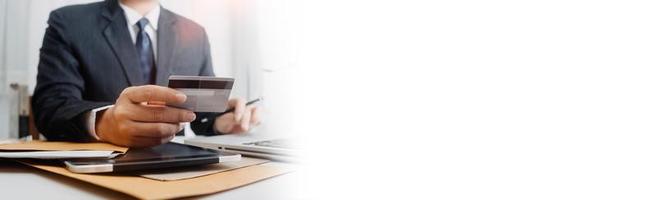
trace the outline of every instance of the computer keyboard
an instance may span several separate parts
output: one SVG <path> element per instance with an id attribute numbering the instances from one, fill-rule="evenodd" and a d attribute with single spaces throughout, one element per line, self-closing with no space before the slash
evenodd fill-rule
<path id="1" fill-rule="evenodd" d="M 252 145 L 266 147 L 278 148 L 289 149 L 293 149 L 294 147 L 293 143 L 291 139 L 274 139 L 272 140 L 267 140 L 254 142 L 244 143 L 244 145 Z"/>

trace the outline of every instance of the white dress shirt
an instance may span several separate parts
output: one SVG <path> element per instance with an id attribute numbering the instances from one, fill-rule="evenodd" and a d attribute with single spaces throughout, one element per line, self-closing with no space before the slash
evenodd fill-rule
<path id="1" fill-rule="evenodd" d="M 143 18 L 147 18 L 149 22 L 145 30 L 148 35 L 150 39 L 154 55 L 155 63 L 157 59 L 157 30 L 161 7 L 158 5 L 144 16 L 140 14 L 135 10 L 119 2 L 119 4 L 123 11 L 127 22 L 126 25 L 128 28 L 133 44 L 136 44 L 137 35 L 139 31 L 137 24 L 137 22 Z M 89 134 L 95 139 L 99 139 L 96 133 L 95 127 L 96 123 L 96 116 L 97 112 L 106 110 L 114 105 L 112 105 L 102 107 L 93 109 L 85 114 L 86 123 Z"/>
<path id="2" fill-rule="evenodd" d="M 139 31 L 137 24 L 137 22 L 143 18 L 146 18 L 149 22 L 145 30 L 148 35 L 150 39 L 155 59 L 156 62 L 157 58 L 157 31 L 160 12 L 161 9 L 159 5 L 152 10 L 148 12 L 145 16 L 140 15 L 137 11 L 129 7 L 128 7 L 121 3 L 118 3 L 123 10 L 126 18 L 127 24 L 131 37 L 133 44 L 136 44 L 137 35 Z"/>

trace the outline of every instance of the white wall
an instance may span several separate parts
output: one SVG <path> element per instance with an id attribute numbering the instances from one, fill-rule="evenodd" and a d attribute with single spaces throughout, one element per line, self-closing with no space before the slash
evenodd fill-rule
<path id="1" fill-rule="evenodd" d="M 6 80 L 7 75 L 5 67 L 5 57 L 4 53 L 0 53 L 0 139 L 8 137 L 9 125 L 9 119 L 8 102 L 6 96 L 7 87 Z M 7 1 L 0 1 L 0 52 L 5 52 L 5 37 L 6 33 L 5 28 L 5 24 L 7 12 L 6 13 Z"/>

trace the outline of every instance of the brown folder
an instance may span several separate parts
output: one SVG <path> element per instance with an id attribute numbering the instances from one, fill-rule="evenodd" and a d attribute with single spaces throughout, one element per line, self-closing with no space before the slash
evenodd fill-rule
<path id="1" fill-rule="evenodd" d="M 289 164 L 270 162 L 219 173 L 212 174 L 195 178 L 172 181 L 164 181 L 154 180 L 138 176 L 109 174 L 78 174 L 70 172 L 61 165 L 54 165 L 50 162 L 43 162 L 36 160 L 22 160 L 21 162 L 36 168 L 83 181 L 96 185 L 120 192 L 142 199 L 168 199 L 202 195 L 215 193 L 231 189 L 249 184 L 293 171 L 293 166 Z M 127 151 L 127 148 L 114 146 L 110 144 L 101 143 L 35 142 L 26 142 L 15 144 L 6 144 L 0 145 L 0 150 L 113 150 L 123 152 Z"/>
<path id="2" fill-rule="evenodd" d="M 130 195 L 140 199 L 168 199 L 195 196 L 215 193 L 231 189 L 249 184 L 276 176 L 291 172 L 293 168 L 288 164 L 271 162 L 219 173 L 188 179 L 173 181 L 164 181 L 154 180 L 137 176 L 100 175 L 96 174 L 78 174 L 70 172 L 63 167 L 41 164 L 34 161 L 26 161 L 22 163 L 47 171 L 83 181 Z"/>

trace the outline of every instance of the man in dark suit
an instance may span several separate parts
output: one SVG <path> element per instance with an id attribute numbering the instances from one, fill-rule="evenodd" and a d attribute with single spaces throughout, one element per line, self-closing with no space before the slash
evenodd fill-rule
<path id="1" fill-rule="evenodd" d="M 98 140 L 126 146 L 151 146 L 167 142 L 183 129 L 181 123 L 190 122 L 192 129 L 199 135 L 245 132 L 253 125 L 258 123 L 256 108 L 246 106 L 242 98 L 231 99 L 228 105 L 235 108 L 235 112 L 219 116 L 212 113 L 194 113 L 190 111 L 166 106 L 149 106 L 146 102 L 180 103 L 185 101 L 186 95 L 165 86 L 170 75 L 191 75 L 214 76 L 207 34 L 201 26 L 160 6 L 158 0 L 107 0 L 102 2 L 64 7 L 51 12 L 41 50 L 37 81 L 32 103 L 37 127 L 49 140 L 90 141 Z"/>

